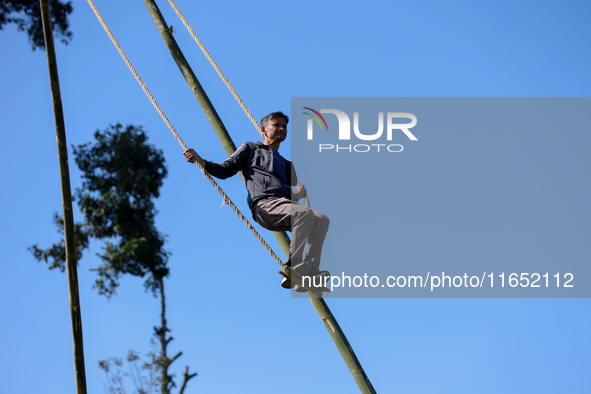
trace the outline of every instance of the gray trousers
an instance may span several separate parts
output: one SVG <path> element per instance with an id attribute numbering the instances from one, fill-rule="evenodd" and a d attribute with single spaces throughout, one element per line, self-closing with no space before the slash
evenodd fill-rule
<path id="1" fill-rule="evenodd" d="M 290 256 L 291 265 L 294 266 L 304 261 L 303 257 L 305 249 L 305 262 L 318 268 L 320 263 L 322 248 L 329 225 L 329 219 L 323 214 L 303 205 L 285 198 L 272 197 L 267 199 L 259 200 L 253 212 L 253 217 L 262 227 L 274 231 L 291 231 Z"/>

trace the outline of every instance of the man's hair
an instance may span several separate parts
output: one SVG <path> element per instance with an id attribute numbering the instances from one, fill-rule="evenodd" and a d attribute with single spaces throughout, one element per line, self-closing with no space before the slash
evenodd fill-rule
<path id="1" fill-rule="evenodd" d="M 285 119 L 287 125 L 288 122 L 289 124 L 289 117 L 281 112 L 282 111 L 276 111 L 278 112 L 273 112 L 269 114 L 262 118 L 261 123 L 261 127 L 266 126 L 267 123 L 271 120 L 275 118 L 281 117 Z"/>

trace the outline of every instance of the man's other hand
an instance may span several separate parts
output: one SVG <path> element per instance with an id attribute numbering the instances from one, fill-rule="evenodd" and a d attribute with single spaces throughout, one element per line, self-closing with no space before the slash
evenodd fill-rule
<path id="1" fill-rule="evenodd" d="M 296 194 L 299 200 L 300 199 L 305 198 L 307 195 L 307 191 L 304 185 L 298 185 L 296 188 Z"/>

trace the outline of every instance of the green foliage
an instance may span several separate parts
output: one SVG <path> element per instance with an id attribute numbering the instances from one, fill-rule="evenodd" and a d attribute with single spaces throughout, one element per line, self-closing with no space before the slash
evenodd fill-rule
<path id="1" fill-rule="evenodd" d="M 118 124 L 94 134 L 95 142 L 74 147 L 75 161 L 82 172 L 83 186 L 75 191 L 77 202 L 84 216 L 84 223 L 76 225 L 77 258 L 81 257 L 90 237 L 106 241 L 101 255 L 102 263 L 96 270 L 98 277 L 94 286 L 100 294 L 111 297 L 119 285 L 119 275 L 126 274 L 147 278 L 144 285 L 156 295 L 162 279 L 169 273 L 167 265 L 169 253 L 164 250 L 164 236 L 157 231 L 154 221 L 157 212 L 152 199 L 159 197 L 159 190 L 167 173 L 162 152 L 149 143 L 143 128 L 131 125 L 124 127 Z M 43 251 L 36 245 L 29 248 L 38 261 L 44 260 L 51 269 L 58 268 L 64 271 L 65 257 L 65 247 L 62 241 Z M 56 214 L 56 224 L 63 235 L 63 224 Z"/>
<path id="2" fill-rule="evenodd" d="M 33 50 L 38 49 L 45 49 L 43 30 L 39 0 L 0 0 L 0 30 L 6 23 L 13 23 L 17 24 L 18 30 L 27 32 Z M 52 17 L 52 25 L 54 32 L 57 36 L 61 36 L 61 42 L 67 44 L 73 35 L 69 28 L 68 15 L 74 11 L 70 1 L 63 2 L 59 0 L 49 0 L 49 4 Z"/>
<path id="3" fill-rule="evenodd" d="M 36 244 L 27 249 L 32 252 L 37 261 L 43 260 L 46 264 L 49 264 L 49 269 L 54 269 L 58 268 L 61 272 L 65 272 L 66 264 L 65 241 L 62 240 L 51 248 L 46 250 L 40 249 Z M 87 248 L 89 244 L 89 231 L 80 223 L 75 223 L 76 256 L 77 262 L 82 256 L 83 250 Z M 57 228 L 59 233 L 63 235 L 64 233 L 64 223 L 63 218 L 56 213 L 54 213 L 53 221 Z"/>

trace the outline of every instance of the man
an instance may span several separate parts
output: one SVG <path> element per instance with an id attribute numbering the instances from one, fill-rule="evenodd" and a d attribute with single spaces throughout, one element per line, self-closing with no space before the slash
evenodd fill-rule
<path id="1" fill-rule="evenodd" d="M 248 195 L 247 200 L 254 219 L 264 228 L 274 231 L 291 231 L 290 256 L 285 264 L 302 275 L 328 278 L 329 272 L 319 270 L 322 248 L 329 224 L 329 220 L 325 215 L 296 202 L 308 195 L 304 185 L 297 186 L 295 194 L 290 187 L 297 185 L 297 178 L 291 162 L 283 158 L 278 152 L 280 145 L 287 137 L 287 125 L 290 119 L 281 112 L 274 112 L 261 119 L 261 131 L 264 137 L 263 142 L 247 142 L 240 146 L 230 157 L 220 164 L 204 160 L 192 149 L 185 150 L 184 154 L 187 161 L 192 162 L 198 161 L 210 175 L 220 179 L 225 179 L 234 175 L 241 170 L 245 178 Z M 284 278 L 281 285 L 286 288 L 292 288 L 290 281 Z M 296 284 L 295 291 L 305 291 L 306 289 Z"/>

